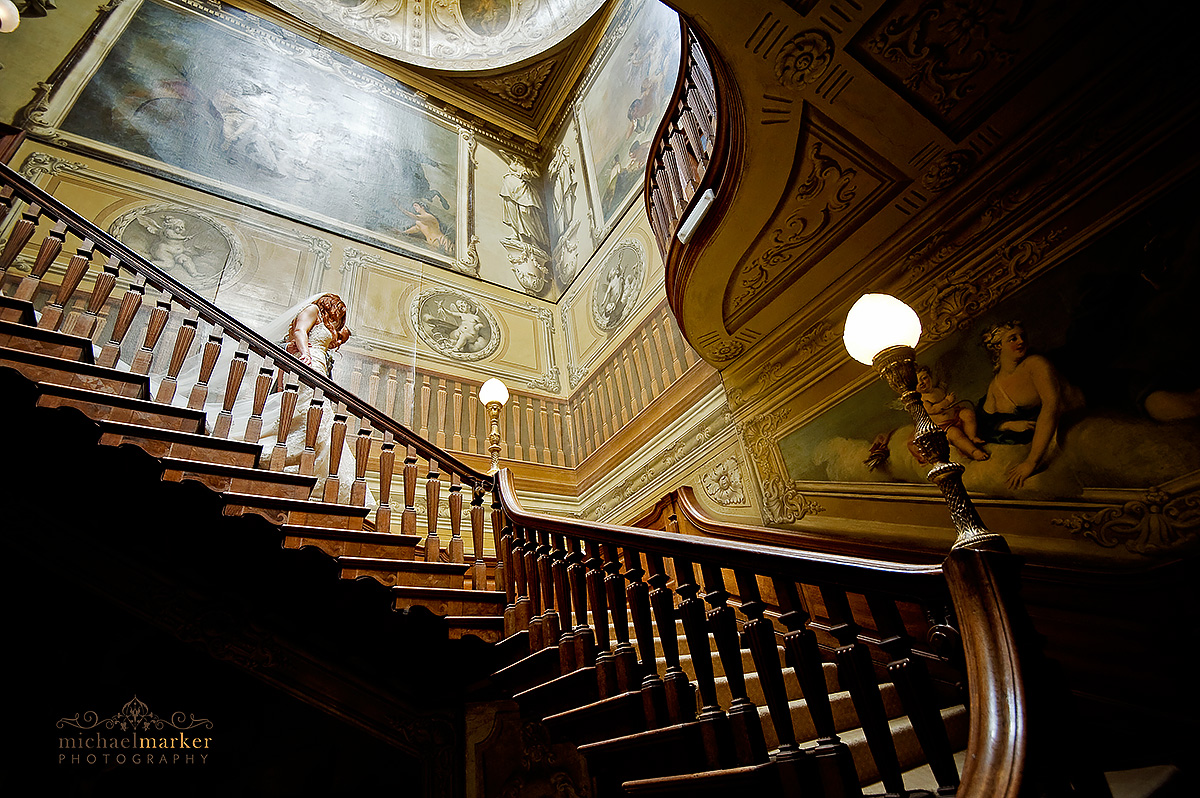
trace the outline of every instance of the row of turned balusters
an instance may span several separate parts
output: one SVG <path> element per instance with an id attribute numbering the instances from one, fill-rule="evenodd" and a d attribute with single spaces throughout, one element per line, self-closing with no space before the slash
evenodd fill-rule
<path id="1" fill-rule="evenodd" d="M 743 625 L 739 628 L 723 568 L 715 563 L 699 562 L 700 581 L 692 560 L 633 549 L 509 524 L 500 529 L 502 561 L 509 578 L 497 576 L 507 593 L 505 636 L 528 629 L 531 652 L 557 646 L 561 674 L 594 665 L 600 699 L 640 690 L 647 730 L 695 721 L 699 722 L 710 769 L 759 764 L 769 760 L 757 706 L 748 698 L 741 651 L 744 642 L 752 656 L 779 745 L 773 759 L 803 773 L 854 795 L 859 785 L 848 749 L 837 733 L 817 636 L 802 587 L 790 577 L 733 570 Z M 823 629 L 837 641 L 833 652 L 842 689 L 848 690 L 882 779 L 889 791 L 903 790 L 900 767 L 863 628 L 855 622 L 846 590 L 829 584 L 815 586 L 828 617 Z M 957 769 L 927 670 L 916 656 L 894 597 L 866 596 L 879 636 L 877 643 L 889 657 L 888 672 L 940 783 L 948 789 L 958 784 Z M 802 748 L 793 726 L 779 652 L 781 643 L 798 680 L 816 731 L 816 745 Z M 732 695 L 728 710 L 721 709 L 711 655 L 710 634 Z M 696 679 L 693 685 L 682 667 L 676 629 L 681 620 Z M 760 578 L 773 585 L 782 637 L 766 614 L 773 608 L 761 597 Z M 664 664 L 661 674 L 655 658 L 655 623 Z M 501 510 L 494 504 L 493 525 L 506 524 Z M 630 614 L 637 647 L 629 639 Z"/>

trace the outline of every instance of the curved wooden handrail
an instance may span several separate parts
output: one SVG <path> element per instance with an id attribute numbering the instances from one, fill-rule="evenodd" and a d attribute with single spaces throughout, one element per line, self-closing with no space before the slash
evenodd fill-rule
<path id="1" fill-rule="evenodd" d="M 220 326 L 234 339 L 247 342 L 256 354 L 267 355 L 293 373 L 303 375 L 305 382 L 345 405 L 353 415 L 371 422 L 378 430 L 390 432 L 406 445 L 414 447 L 420 456 L 436 461 L 460 476 L 467 484 L 485 489 L 491 486 L 491 477 L 473 469 L 317 371 L 208 301 L 31 182 L 7 165 L 0 163 L 0 182 L 12 187 L 15 198 L 40 206 L 45 214 L 56 221 L 66 221 L 70 230 L 81 238 L 89 239 L 106 254 L 118 257 L 122 264 L 145 277 L 149 285 L 168 294 L 183 307 L 197 311 L 206 322 Z"/>

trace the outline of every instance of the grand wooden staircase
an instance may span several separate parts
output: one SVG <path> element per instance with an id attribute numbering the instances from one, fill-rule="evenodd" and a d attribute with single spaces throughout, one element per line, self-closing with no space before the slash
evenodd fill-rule
<path id="1" fill-rule="evenodd" d="M 187 289 L 4 167 L 1 200 L 9 210 L 0 265 L 7 270 L 27 248 L 36 253 L 31 273 L 9 280 L 0 303 L 0 363 L 9 459 L 33 477 L 19 507 L 37 509 L 55 535 L 22 535 L 25 555 L 79 575 L 79 585 L 150 619 L 159 617 L 146 596 L 200 583 L 205 591 L 272 582 L 271 602 L 303 585 L 312 594 L 296 603 L 325 618 L 328 638 L 294 646 L 281 672 L 264 668 L 262 679 L 421 756 L 429 753 L 394 721 L 403 712 L 450 712 L 465 702 L 515 702 L 522 717 L 575 746 L 586 761 L 592 795 L 616 795 L 905 795 L 1017 796 L 1035 788 L 1053 794 L 1108 795 L 1108 786 L 1066 737 L 1044 744 L 1067 721 L 1065 693 L 1040 667 L 1038 648 L 1012 593 L 1015 560 L 1001 548 L 956 550 L 947 557 L 886 552 L 842 554 L 837 539 L 814 536 L 792 548 L 679 534 L 676 513 L 664 513 L 662 530 L 594 524 L 532 513 L 521 506 L 510 471 L 481 475 L 326 379 Z M 256 424 L 275 383 L 282 385 L 281 428 L 303 423 L 312 441 L 324 412 L 334 413 L 333 436 L 352 435 L 360 484 L 371 451 L 380 453 L 379 508 L 369 511 L 358 489 L 346 505 L 337 503 L 335 463 L 318 498 L 311 457 L 293 474 L 260 448 Z M 209 381 L 225 380 L 223 416 L 229 416 L 245 375 L 254 375 L 255 416 L 206 425 L 203 407 Z M 296 640 L 312 632 L 285 601 L 268 613 Z M 87 534 L 88 511 L 54 504 L 65 499 L 109 510 L 107 525 Z M 463 795 L 463 781 L 429 778 L 426 794 Z M 394 525 L 390 499 L 398 449 L 403 510 Z M 489 497 L 496 563 L 484 559 L 485 499 Z M 176 384 L 190 357 L 202 360 L 197 385 Z M 81 243 L 60 272 L 54 268 L 69 233 Z M 431 667 L 457 688 L 432 692 L 424 686 Z M 473 558 L 467 563 L 461 527 L 466 496 Z M 212 372 L 224 347 L 237 351 L 225 375 Z M 418 534 L 417 491 L 424 484 L 425 534 Z M 308 407 L 295 406 L 300 383 L 313 390 Z M 420 663 L 404 653 L 404 641 L 420 644 Z M 153 308 L 138 310 L 148 293 L 158 296 Z M 350 586 L 333 601 L 330 582 Z M 167 363 L 153 381 L 155 358 Z"/>

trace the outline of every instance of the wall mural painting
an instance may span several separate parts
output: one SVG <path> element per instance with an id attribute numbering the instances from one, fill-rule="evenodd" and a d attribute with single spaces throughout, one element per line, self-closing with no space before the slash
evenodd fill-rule
<path id="1" fill-rule="evenodd" d="M 549 250 L 550 246 L 546 225 L 546 216 L 540 192 L 540 184 L 538 172 L 516 155 L 505 155 L 509 167 L 502 180 L 499 197 L 504 209 L 503 222 L 512 232 L 500 242 L 507 252 L 510 265 L 518 281 L 528 294 L 541 295 L 550 284 Z"/>
<path id="2" fill-rule="evenodd" d="M 227 284 L 238 278 L 244 266 L 241 245 L 231 230 L 219 221 L 199 211 L 170 204 L 159 204 L 142 207 L 125 213 L 111 224 L 108 232 L 164 271 L 192 289 L 205 294 L 223 281 Z"/>
<path id="3" fill-rule="evenodd" d="M 147 0 L 133 15 L 55 132 L 67 145 L 81 139 L 143 167 L 247 203 L 388 248 L 415 251 L 442 261 L 455 258 L 459 134 L 415 108 L 415 96 L 395 81 L 249 14 L 228 8 L 205 15 Z"/>
<path id="4" fill-rule="evenodd" d="M 970 491 L 1034 499 L 1062 499 L 1081 496 L 1088 488 L 1151 488 L 1200 471 L 1200 372 L 1195 351 L 1194 313 L 1200 298 L 1200 220 L 1185 209 L 1196 207 L 1193 194 L 1140 215 L 979 317 L 967 328 L 919 353 L 919 392 L 934 421 L 947 430 L 952 459 L 965 464 L 964 482 Z M 909 446 L 913 428 L 895 395 L 879 380 L 779 440 L 780 449 L 792 479 L 844 482 L 926 482 L 926 470 Z"/>
<path id="5" fill-rule="evenodd" d="M 422 292 L 411 302 L 410 315 L 412 323 L 422 341 L 436 351 L 455 360 L 464 361 L 480 360 L 495 353 L 500 345 L 500 326 L 498 320 L 482 302 L 456 291 L 447 289 L 429 289 Z"/>
<path id="6" fill-rule="evenodd" d="M 566 145 L 559 145 L 549 165 L 547 178 L 550 182 L 551 208 L 550 220 L 555 239 L 552 261 L 555 280 L 560 290 L 564 290 L 572 283 L 580 268 L 579 248 L 574 239 L 580 224 L 575 217 L 579 180 L 576 175 L 576 165 L 570 150 Z"/>
<path id="7" fill-rule="evenodd" d="M 581 105 L 590 158 L 595 177 L 592 183 L 593 201 L 601 210 L 597 224 L 604 227 L 623 210 L 630 196 L 641 189 L 653 139 L 671 96 L 678 73 L 680 54 L 679 22 L 676 13 L 658 2 L 641 2 L 632 15 L 619 14 L 605 37 L 619 37 L 593 82 L 587 89 Z"/>

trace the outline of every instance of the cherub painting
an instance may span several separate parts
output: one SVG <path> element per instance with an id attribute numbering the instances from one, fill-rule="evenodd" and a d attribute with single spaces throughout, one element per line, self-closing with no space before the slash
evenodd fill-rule
<path id="1" fill-rule="evenodd" d="M 421 337 L 434 349 L 456 359 L 474 360 L 486 356 L 495 350 L 498 340 L 496 326 L 483 306 L 456 292 L 448 291 L 438 291 L 421 296 L 414 308 L 414 319 Z"/>
<path id="2" fill-rule="evenodd" d="M 976 461 L 986 460 L 991 456 L 982 447 L 985 442 L 978 434 L 978 424 L 974 408 L 970 401 L 961 400 L 940 381 L 936 381 L 930 367 L 917 365 L 917 390 L 921 395 L 922 402 L 933 423 L 945 431 L 949 443 L 965 455 Z"/>

